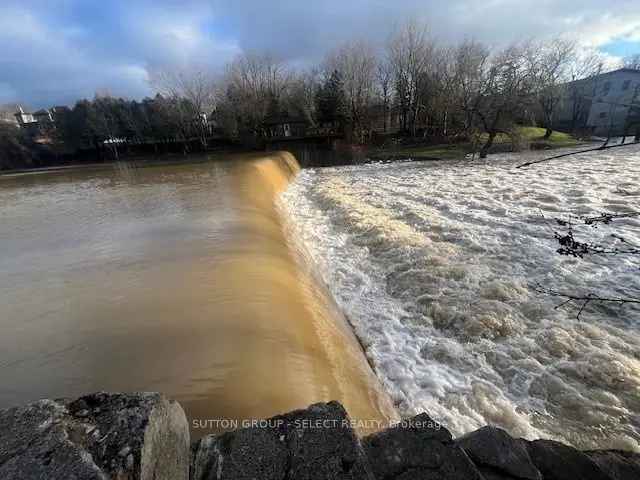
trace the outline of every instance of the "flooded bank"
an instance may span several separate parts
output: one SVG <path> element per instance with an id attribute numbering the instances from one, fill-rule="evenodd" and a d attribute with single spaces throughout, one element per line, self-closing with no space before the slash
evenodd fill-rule
<path id="1" fill-rule="evenodd" d="M 182 402 L 190 419 L 202 422 L 266 417 L 321 401 L 340 400 L 355 419 L 389 421 L 396 413 L 366 362 L 358 342 L 329 295 L 303 263 L 305 257 L 285 235 L 274 199 L 298 170 L 294 157 L 284 153 L 264 157 L 244 158 L 233 161 L 133 169 L 124 164 L 116 168 L 87 171 L 67 171 L 0 178 L 0 331 L 0 408 L 44 397 L 74 396 L 97 390 L 126 391 L 159 391 Z M 208 430 L 196 429 L 193 433 L 197 437 Z"/>

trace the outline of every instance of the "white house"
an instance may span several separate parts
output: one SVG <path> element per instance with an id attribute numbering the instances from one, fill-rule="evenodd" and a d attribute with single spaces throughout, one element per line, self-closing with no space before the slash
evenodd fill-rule
<path id="1" fill-rule="evenodd" d="M 38 123 L 37 121 L 32 113 L 25 112 L 21 106 L 18 106 L 18 110 L 15 114 L 15 118 L 17 119 L 18 123 L 22 128 L 30 124 Z"/>

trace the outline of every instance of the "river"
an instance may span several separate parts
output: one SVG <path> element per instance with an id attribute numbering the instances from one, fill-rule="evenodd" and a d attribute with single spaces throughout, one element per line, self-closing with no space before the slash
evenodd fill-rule
<path id="1" fill-rule="evenodd" d="M 267 157 L 244 157 L 223 161 L 200 162 L 183 165 L 137 168 L 125 163 L 103 168 L 70 170 L 0 177 L 0 408 L 44 398 L 71 397 L 94 391 L 159 391 L 181 402 L 189 418 L 194 437 L 233 426 L 233 421 L 268 417 L 320 401 L 341 400 L 364 433 L 398 417 L 392 404 L 366 361 L 361 347 L 332 298 L 304 262 L 305 254 L 287 239 L 274 200 L 298 171 L 297 161 L 289 154 L 277 154 Z"/>
<path id="2" fill-rule="evenodd" d="M 616 298 L 640 298 L 640 259 L 638 255 L 590 255 L 582 259 L 558 255 L 554 231 L 563 231 L 554 220 L 603 213 L 623 213 L 640 209 L 640 147 L 634 146 L 563 158 L 522 169 L 515 168 L 520 162 L 543 158 L 548 152 L 492 155 L 485 161 L 409 162 L 304 170 L 284 194 L 283 203 L 289 212 L 295 236 L 308 247 L 310 258 L 353 325 L 372 364 L 404 417 L 425 410 L 459 436 L 487 424 L 499 425 L 519 437 L 556 439 L 584 448 L 616 448 L 640 450 L 640 308 L 635 305 L 589 303 L 577 320 L 578 304 L 557 308 L 565 299 L 540 294 L 533 289 L 536 283 L 559 292 L 594 294 Z M 640 246 L 640 218 L 617 219 L 610 225 L 576 227 L 576 239 L 625 248 L 611 233 L 624 238 L 631 245 Z"/>
<path id="3" fill-rule="evenodd" d="M 543 157 L 545 152 L 495 155 L 485 161 L 407 162 L 299 170 L 294 158 L 285 154 L 168 166 L 137 168 L 131 165 L 0 177 L 0 407 L 47 397 L 73 396 L 96 390 L 153 390 L 180 400 L 192 421 L 261 418 L 319 401 L 341 400 L 355 420 L 384 422 L 426 411 L 458 436 L 487 424 L 499 425 L 518 437 L 557 439 L 582 448 L 640 449 L 640 307 L 589 302 L 578 320 L 577 307 L 532 290 L 535 284 L 565 292 L 592 292 L 611 297 L 640 297 L 640 267 L 637 255 L 567 257 L 556 254 L 555 219 L 606 212 L 623 213 L 640 208 L 640 147 L 628 147 L 515 169 L 519 162 Z M 610 235 L 615 232 L 632 245 L 640 245 L 640 218 L 623 218 L 608 226 L 575 228 L 592 242 L 622 245 Z M 196 438 L 206 430 L 193 427 Z"/>

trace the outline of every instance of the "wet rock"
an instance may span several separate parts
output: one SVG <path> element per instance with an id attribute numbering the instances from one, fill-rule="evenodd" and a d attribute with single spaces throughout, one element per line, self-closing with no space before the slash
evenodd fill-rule
<path id="1" fill-rule="evenodd" d="M 25 406 L 0 411 L 0 478 L 7 479 L 45 478 L 50 479 L 100 479 L 139 480 L 184 479 L 188 478 L 189 436 L 187 420 L 181 407 L 158 394 L 118 394 L 96 393 L 74 401 L 62 400 L 44 400 Z"/>
<path id="2" fill-rule="evenodd" d="M 360 442 L 352 430 L 348 416 L 342 406 L 337 401 L 325 404 L 315 404 L 304 410 L 300 410 L 272 418 L 259 424 L 217 436 L 212 435 L 205 437 L 194 445 L 192 455 L 191 480 L 293 479 L 299 480 L 328 479 L 373 480 L 366 462 L 366 458 Z"/>
<path id="3" fill-rule="evenodd" d="M 542 476 L 531 460 L 524 441 L 512 437 L 502 429 L 491 426 L 487 426 L 470 433 L 456 440 L 457 444 L 463 448 L 482 473 L 486 480 L 503 478 L 508 479 L 541 480 Z"/>
<path id="4" fill-rule="evenodd" d="M 640 479 L 640 454 L 631 452 L 612 450 L 607 451 L 599 450 L 585 452 L 585 454 L 599 466 L 602 471 L 609 475 L 612 480 L 635 480 Z"/>
<path id="5" fill-rule="evenodd" d="M 526 443 L 528 451 L 532 461 L 543 476 L 544 480 L 613 480 L 599 466 L 599 465 L 584 453 L 561 443 L 549 440 L 538 440 Z"/>
<path id="6" fill-rule="evenodd" d="M 463 449 L 453 442 L 450 432 L 426 415 L 422 414 L 384 431 L 366 437 L 363 442 L 366 453 L 376 479 L 387 480 L 455 479 L 481 480 L 482 477 Z"/>

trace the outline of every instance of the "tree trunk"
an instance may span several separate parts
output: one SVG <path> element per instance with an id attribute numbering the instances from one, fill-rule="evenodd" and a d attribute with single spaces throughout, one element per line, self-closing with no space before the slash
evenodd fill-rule
<path id="1" fill-rule="evenodd" d="M 388 110 L 388 102 L 386 94 L 385 93 L 385 97 L 383 109 L 383 133 L 387 133 Z"/>
<path id="2" fill-rule="evenodd" d="M 445 109 L 444 115 L 443 128 L 443 136 L 446 137 L 447 135 L 448 114 L 448 110 Z"/>
<path id="3" fill-rule="evenodd" d="M 480 158 L 486 158 L 488 154 L 488 152 L 492 146 L 496 135 L 496 131 L 491 131 L 490 133 L 489 131 L 489 136 L 486 143 L 485 143 L 481 149 L 480 154 Z"/>

